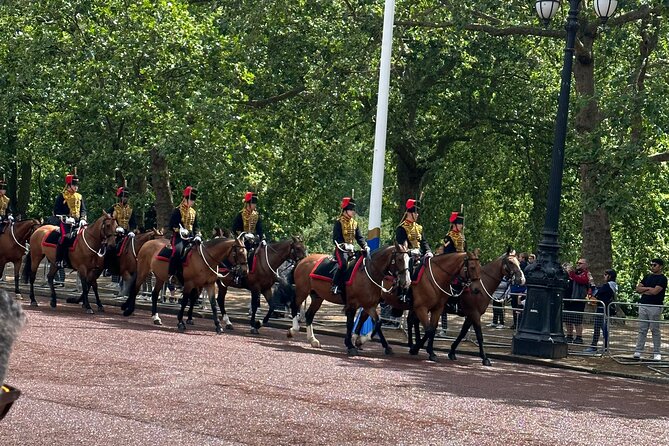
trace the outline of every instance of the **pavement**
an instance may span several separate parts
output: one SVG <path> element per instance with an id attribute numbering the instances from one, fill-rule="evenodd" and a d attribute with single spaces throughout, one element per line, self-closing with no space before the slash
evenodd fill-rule
<path id="1" fill-rule="evenodd" d="M 613 356 L 608 354 L 596 355 L 586 355 L 581 353 L 584 346 L 570 346 L 570 353 L 567 357 L 558 359 L 546 359 L 529 356 L 513 355 L 510 348 L 513 331 L 507 328 L 498 329 L 485 326 L 492 318 L 490 309 L 484 316 L 483 328 L 486 354 L 492 360 L 507 361 L 515 363 L 544 366 L 597 374 L 669 384 L 669 362 L 635 361 L 629 355 Z M 314 323 L 315 334 L 343 337 L 345 333 L 345 319 L 340 306 L 325 302 L 317 314 Z M 250 293 L 244 290 L 228 289 L 226 301 L 226 309 L 231 321 L 237 330 L 248 330 L 249 324 L 248 310 L 250 303 Z M 452 342 L 460 330 L 462 318 L 450 316 L 448 329 L 444 337 L 435 339 L 435 350 L 441 361 L 447 361 L 446 354 Z M 98 282 L 102 304 L 106 306 L 120 306 L 126 299 L 114 297 L 119 288 L 107 277 L 101 277 Z M 75 280 L 76 276 L 71 273 L 66 276 L 64 287 L 57 287 L 56 291 L 59 298 L 58 305 L 73 305 L 64 303 L 67 297 L 78 297 Z M 406 347 L 407 338 L 405 330 L 384 325 L 384 334 L 391 345 Z M 458 354 L 478 356 L 478 347 L 472 330 L 465 338 L 458 348 Z M 149 317 L 151 308 L 150 296 L 144 295 L 137 298 L 137 313 L 134 317 Z M 206 326 L 206 322 L 197 319 L 211 319 L 212 315 L 206 299 L 202 299 L 206 305 L 195 308 L 193 315 L 198 326 Z M 34 289 L 40 306 L 48 306 L 49 291 L 45 283 L 40 283 L 39 276 Z M 179 309 L 178 303 L 159 303 L 159 315 L 176 315 Z M 292 324 L 288 317 L 270 318 L 270 327 L 287 330 Z M 10 264 L 4 281 L 0 282 L 0 286 L 9 292 L 13 293 L 13 278 Z M 263 299 L 258 314 L 261 321 L 267 309 L 267 303 Z M 25 306 L 29 303 L 27 285 L 21 284 Z M 163 324 L 176 326 L 176 319 L 163 317 Z M 95 312 L 94 298 L 91 292 L 91 304 Z M 342 340 L 342 353 L 345 351 Z M 304 323 L 300 327 L 304 332 Z M 211 326 L 213 332 L 214 326 L 212 321 Z"/>

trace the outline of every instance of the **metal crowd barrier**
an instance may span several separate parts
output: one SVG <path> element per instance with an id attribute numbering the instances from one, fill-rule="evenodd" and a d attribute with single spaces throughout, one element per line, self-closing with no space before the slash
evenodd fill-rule
<path id="1" fill-rule="evenodd" d="M 621 363 L 646 363 L 662 365 L 667 363 L 669 359 L 669 320 L 665 320 L 663 315 L 668 313 L 669 306 L 663 304 L 661 308 L 660 321 L 653 321 L 627 316 L 623 313 L 616 312 L 608 317 L 609 329 L 609 340 L 608 353 L 612 358 Z M 661 362 L 653 360 L 653 340 L 652 329 L 647 331 L 645 346 L 640 358 L 634 358 L 640 327 L 657 326 L 661 340 L 660 346 Z M 626 307 L 630 309 L 636 308 L 637 315 L 640 303 L 612 302 L 611 306 L 618 308 Z M 659 373 L 667 374 L 665 370 Z"/>

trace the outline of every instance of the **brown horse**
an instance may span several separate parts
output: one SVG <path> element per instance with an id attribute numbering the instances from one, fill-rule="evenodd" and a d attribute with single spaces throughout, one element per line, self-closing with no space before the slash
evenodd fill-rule
<path id="1" fill-rule="evenodd" d="M 314 270 L 322 260 L 330 256 L 323 254 L 309 255 L 296 266 L 294 274 L 296 289 L 295 299 L 291 305 L 293 324 L 287 333 L 290 338 L 299 332 L 298 309 L 310 294 L 312 301 L 306 313 L 307 340 L 314 347 L 320 347 L 320 342 L 315 338 L 312 324 L 314 317 L 324 300 L 344 306 L 347 330 L 345 339 L 348 355 L 357 355 L 358 351 L 352 341 L 352 335 L 355 312 L 360 306 L 374 321 L 374 332 L 378 334 L 386 355 L 393 353 L 380 328 L 380 321 L 376 309 L 384 292 L 388 292 L 395 286 L 394 279 L 388 283 L 383 280 L 388 276 L 399 277 L 400 286 L 406 287 L 409 280 L 408 265 L 409 259 L 406 246 L 397 244 L 376 249 L 371 255 L 370 259 L 363 257 L 357 258 L 353 275 L 345 289 L 346 301 L 339 295 L 331 294 L 331 281 L 311 277 Z"/>
<path id="2" fill-rule="evenodd" d="M 107 266 L 113 274 L 119 275 L 123 279 L 124 289 L 120 291 L 120 295 L 127 293 L 129 282 L 137 270 L 137 256 L 142 246 L 148 241 L 163 238 L 163 232 L 154 228 L 138 234 L 132 237 L 126 236 L 123 241 L 119 249 L 121 251 L 111 250 L 108 254 L 108 258 Z"/>
<path id="3" fill-rule="evenodd" d="M 14 266 L 15 298 L 21 299 L 21 295 L 19 287 L 20 273 L 20 268 L 23 260 L 23 256 L 27 253 L 26 243 L 35 230 L 41 223 L 37 220 L 32 219 L 15 222 L 7 224 L 4 231 L 0 236 L 0 277 L 2 277 L 6 263 L 12 262 Z"/>
<path id="4" fill-rule="evenodd" d="M 181 307 L 177 317 L 178 321 L 177 329 L 184 332 L 186 326 L 183 321 L 184 310 L 189 299 L 192 308 L 202 289 L 206 289 L 210 297 L 214 295 L 214 285 L 220 276 L 216 269 L 220 262 L 227 260 L 231 265 L 240 266 L 243 275 L 247 274 L 247 251 L 240 239 L 227 239 L 220 238 L 193 245 L 183 266 L 183 273 L 184 283 Z M 125 316 L 129 316 L 134 312 L 136 297 L 141 286 L 152 271 L 155 276 L 156 282 L 152 291 L 152 317 L 155 325 L 163 325 L 157 311 L 157 306 L 159 294 L 164 284 L 169 278 L 169 262 L 157 258 L 160 251 L 170 243 L 166 240 L 160 239 L 146 242 L 139 252 L 137 259 L 137 273 L 131 278 L 129 297 L 122 306 Z M 223 333 L 214 307 L 212 308 L 214 321 L 217 334 Z"/>
<path id="5" fill-rule="evenodd" d="M 506 253 L 481 268 L 480 280 L 474 283 L 463 291 L 460 300 L 460 307 L 466 316 L 461 330 L 457 338 L 452 344 L 447 357 L 455 361 L 457 347 L 473 324 L 479 348 L 479 352 L 483 365 L 490 366 L 491 364 L 484 351 L 481 324 L 481 316 L 485 313 L 494 292 L 503 278 L 516 285 L 524 285 L 525 277 L 514 252 L 509 248 Z"/>
<path id="6" fill-rule="evenodd" d="M 287 260 L 299 261 L 306 256 L 306 250 L 302 241 L 295 237 L 291 239 L 259 246 L 254 255 L 253 266 L 245 277 L 237 282 L 234 274 L 229 272 L 217 282 L 218 286 L 218 293 L 217 300 L 220 307 L 221 316 L 228 330 L 233 328 L 225 309 L 225 299 L 228 287 L 242 288 L 251 291 L 251 332 L 257 334 L 260 327 L 267 324 L 269 318 L 275 309 L 271 298 L 273 285 L 278 277 L 277 268 Z M 264 296 L 269 305 L 269 309 L 262 322 L 256 321 L 256 314 L 260 301 L 260 293 Z M 210 297 L 212 308 L 216 305 Z"/>
<path id="7" fill-rule="evenodd" d="M 450 285 L 455 277 L 459 275 L 466 286 L 479 279 L 480 266 L 477 252 L 468 252 L 437 255 L 427 260 L 417 281 L 411 284 L 411 290 L 412 296 L 411 305 L 401 302 L 395 293 L 386 293 L 383 297 L 386 302 L 394 308 L 405 310 L 410 310 L 408 318 L 409 327 L 417 326 L 418 322 L 422 323 L 425 330 L 425 336 L 421 338 L 416 330 L 416 344 L 411 343 L 411 330 L 409 334 L 410 354 L 416 355 L 427 341 L 426 350 L 431 361 L 436 361 L 437 357 L 434 351 L 433 344 L 439 319 L 445 305 L 452 293 Z M 365 321 L 361 318 L 358 327 Z M 359 327 L 355 331 L 359 333 Z"/>
<path id="8" fill-rule="evenodd" d="M 78 272 L 82 286 L 82 294 L 79 300 L 83 299 L 83 306 L 88 314 L 94 314 L 87 297 L 91 286 L 95 294 L 98 311 L 104 311 L 97 289 L 97 279 L 102 271 L 104 263 L 103 258 L 107 248 L 114 248 L 117 221 L 104 211 L 102 215 L 92 224 L 79 231 L 73 245 L 69 251 L 70 265 Z M 34 283 L 37 270 L 42 259 L 46 256 L 50 263 L 50 267 L 47 277 L 51 292 L 50 306 L 55 309 L 57 298 L 54 287 L 54 277 L 58 269 L 56 265 L 56 246 L 45 242 L 48 235 L 59 227 L 52 225 L 44 225 L 37 229 L 30 238 L 30 253 L 26 258 L 23 276 L 30 279 L 30 292 L 31 306 L 37 306 L 34 291 Z M 74 298 L 68 302 L 78 302 L 77 298 Z"/>

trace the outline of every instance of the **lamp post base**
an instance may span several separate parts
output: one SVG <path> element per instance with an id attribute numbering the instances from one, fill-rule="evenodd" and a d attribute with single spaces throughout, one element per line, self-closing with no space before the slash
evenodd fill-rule
<path id="1" fill-rule="evenodd" d="M 512 349 L 512 354 L 528 355 L 554 359 L 562 358 L 567 356 L 567 345 L 562 326 L 562 301 L 567 283 L 567 274 L 557 260 L 558 247 L 555 233 L 544 231 L 544 239 L 539 246 L 539 254 L 536 262 L 530 265 L 525 271 L 527 282 L 527 297 L 517 333 L 513 336 Z"/>

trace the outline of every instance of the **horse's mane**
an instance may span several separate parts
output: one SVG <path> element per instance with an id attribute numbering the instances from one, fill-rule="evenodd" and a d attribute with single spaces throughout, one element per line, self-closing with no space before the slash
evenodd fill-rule
<path id="1" fill-rule="evenodd" d="M 221 243 L 237 240 L 235 238 L 231 238 L 219 237 L 218 238 L 214 238 L 203 242 L 204 246 L 208 248 L 210 247 L 214 247 Z"/>

